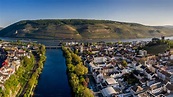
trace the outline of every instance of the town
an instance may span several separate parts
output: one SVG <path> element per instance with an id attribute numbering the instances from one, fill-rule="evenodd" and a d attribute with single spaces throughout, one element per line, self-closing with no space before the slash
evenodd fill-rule
<path id="1" fill-rule="evenodd" d="M 43 61 L 46 59 L 42 57 L 45 55 L 43 54 L 44 50 L 43 48 L 41 52 L 39 49 L 40 45 L 35 43 L 27 42 L 16 41 L 12 42 L 2 41 L 1 39 L 0 44 L 0 60 L 1 64 L 0 71 L 0 97 L 14 97 L 18 95 L 19 96 L 28 96 L 32 94 L 32 90 L 34 86 L 36 83 L 38 77 L 41 72 L 41 70 L 43 67 L 42 61 Z"/>
<path id="2" fill-rule="evenodd" d="M 157 54 L 147 53 L 152 52 L 144 49 L 145 45 L 146 46 L 169 45 L 169 40 L 165 40 L 163 36 L 161 39 L 157 38 L 153 38 L 151 41 L 140 41 L 126 42 L 106 43 L 102 41 L 101 42 L 93 43 L 66 42 L 64 45 L 65 47 L 69 47 L 73 52 L 80 56 L 82 60 L 84 65 L 88 68 L 88 72 L 87 77 L 88 75 L 89 81 L 88 88 L 93 91 L 95 97 L 173 97 L 173 51 L 172 47 L 168 46 L 164 51 Z M 163 49 L 161 48 L 163 47 L 155 49 L 156 50 Z"/>
<path id="3" fill-rule="evenodd" d="M 15 71 L 17 71 L 20 65 L 21 59 L 22 57 L 27 56 L 29 58 L 30 58 L 31 50 L 31 48 L 29 51 L 30 46 L 29 45 L 25 46 L 15 46 L 13 45 L 9 42 L 2 42 L 0 45 L 1 53 L 0 51 L 1 55 L 2 65 L 0 69 L 0 75 L 1 73 L 0 80 L 0 84 L 1 82 L 0 86 L 1 86 L 3 90 L 4 88 L 3 83 L 7 80 L 8 80 L 11 75 L 15 73 Z M 25 52 L 27 51 L 23 49 L 28 49 L 28 52 Z"/>

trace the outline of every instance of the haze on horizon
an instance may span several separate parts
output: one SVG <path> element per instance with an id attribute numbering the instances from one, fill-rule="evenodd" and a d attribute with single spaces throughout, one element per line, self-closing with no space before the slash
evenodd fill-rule
<path id="1" fill-rule="evenodd" d="M 146 25 L 156 26 L 165 25 L 173 25 L 173 18 L 172 20 L 173 15 L 172 11 L 173 7 L 173 0 L 0 0 L 0 27 L 5 27 L 11 24 L 21 20 L 25 20 L 46 19 L 95 19 L 110 20 L 124 22 L 129 22 L 138 23 Z"/>

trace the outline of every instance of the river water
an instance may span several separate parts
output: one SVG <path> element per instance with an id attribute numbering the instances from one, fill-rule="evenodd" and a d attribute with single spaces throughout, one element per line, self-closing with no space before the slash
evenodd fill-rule
<path id="1" fill-rule="evenodd" d="M 82 42 L 97 42 L 101 41 L 110 42 L 116 42 L 120 41 L 125 42 L 140 41 L 151 41 L 152 38 L 144 38 L 130 39 L 93 39 L 79 40 L 49 40 L 35 39 L 29 39 L 15 38 L 6 38 L 8 37 L 4 38 L 0 37 L 0 39 L 10 41 L 20 40 L 26 42 L 30 41 L 33 42 L 41 43 L 47 46 L 56 45 L 57 45 L 62 42 L 69 42 L 73 41 Z M 165 37 L 165 39 L 168 39 L 173 40 L 173 36 L 169 36 L 171 37 Z M 159 38 L 161 37 L 157 37 L 155 38 Z"/>
<path id="2" fill-rule="evenodd" d="M 34 92 L 34 97 L 71 97 L 71 91 L 69 86 L 67 77 L 66 73 L 66 69 L 65 58 L 63 57 L 63 53 L 61 49 L 47 49 L 46 54 L 47 59 L 46 59 L 42 73 L 39 78 L 38 83 Z"/>

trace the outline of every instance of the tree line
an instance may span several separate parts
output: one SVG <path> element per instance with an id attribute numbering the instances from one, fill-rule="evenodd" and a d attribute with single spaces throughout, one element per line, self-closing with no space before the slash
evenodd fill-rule
<path id="1" fill-rule="evenodd" d="M 86 77 L 86 75 L 88 72 L 88 68 L 84 66 L 80 57 L 76 54 L 69 48 L 65 47 L 62 47 L 62 49 L 64 53 L 64 55 L 66 59 L 67 71 L 70 85 L 71 85 L 73 93 L 75 97 L 94 97 L 94 96 L 91 90 L 88 88 L 89 78 Z"/>
<path id="2" fill-rule="evenodd" d="M 24 97 L 31 97 L 29 96 L 33 95 L 33 91 L 38 82 L 38 78 L 42 71 L 44 63 L 46 59 L 46 58 L 45 54 L 46 50 L 44 45 L 40 45 L 38 50 L 35 54 L 35 56 L 37 59 L 36 58 L 37 63 L 35 64 L 36 66 L 35 72 L 33 73 L 31 77 L 28 81 L 28 87 L 26 88 L 28 88 L 24 95 Z"/>

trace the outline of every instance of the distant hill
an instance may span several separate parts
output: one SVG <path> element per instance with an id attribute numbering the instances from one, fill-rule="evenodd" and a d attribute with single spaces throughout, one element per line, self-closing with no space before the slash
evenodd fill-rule
<path id="1" fill-rule="evenodd" d="M 0 27 L 0 30 L 4 29 L 2 28 L 4 27 Z"/>
<path id="2" fill-rule="evenodd" d="M 168 25 L 166 26 L 163 27 L 172 28 L 173 30 L 173 25 Z"/>
<path id="3" fill-rule="evenodd" d="M 0 31 L 0 36 L 2 37 L 6 37 L 25 38 L 30 38 L 49 39 L 109 39 L 136 38 L 155 37 L 159 37 L 163 35 L 165 36 L 169 36 L 173 35 L 173 30 L 172 28 L 157 26 L 159 27 L 147 26 L 135 23 L 128 23 L 112 21 L 104 20 L 93 20 L 73 19 L 52 19 L 50 20 L 26 20 L 15 23 L 5 28 Z"/>

